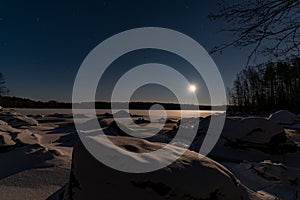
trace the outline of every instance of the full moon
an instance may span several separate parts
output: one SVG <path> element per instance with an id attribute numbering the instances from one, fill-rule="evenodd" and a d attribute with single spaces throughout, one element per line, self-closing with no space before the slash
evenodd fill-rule
<path id="1" fill-rule="evenodd" d="M 191 92 L 195 92 L 197 88 L 196 87 L 195 85 L 191 84 L 189 87 L 189 91 Z"/>

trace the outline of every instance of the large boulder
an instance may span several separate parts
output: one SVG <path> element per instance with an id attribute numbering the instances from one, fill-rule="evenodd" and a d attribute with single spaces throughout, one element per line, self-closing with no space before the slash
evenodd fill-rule
<path id="1" fill-rule="evenodd" d="M 99 162 L 86 150 L 84 146 L 80 143 L 74 147 L 70 180 L 65 191 L 64 199 L 107 199 L 154 200 L 172 199 L 177 200 L 206 199 L 274 199 L 272 196 L 259 194 L 248 189 L 228 170 L 224 167 L 216 162 L 208 158 L 204 158 L 200 159 L 198 154 L 188 150 L 178 160 L 167 167 L 154 172 L 133 174 L 117 171 Z M 141 139 L 128 137 L 114 136 L 108 136 L 111 141 L 120 148 L 138 153 L 143 153 L 155 150 L 164 146 L 162 143 L 154 143 Z M 169 155 L 161 155 L 160 159 L 169 159 Z M 138 162 L 144 162 L 137 159 Z"/>
<path id="2" fill-rule="evenodd" d="M 18 128 L 24 126 L 37 126 L 38 124 L 38 123 L 35 119 L 27 117 L 28 116 L 23 115 L 12 110 L 8 111 L 4 110 L 5 111 L 0 112 L 0 120 L 4 121 L 5 122 L 11 126 L 15 128 Z"/>

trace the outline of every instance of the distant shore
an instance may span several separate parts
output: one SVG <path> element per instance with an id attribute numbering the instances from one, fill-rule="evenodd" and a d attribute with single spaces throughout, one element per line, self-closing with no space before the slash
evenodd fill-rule
<path id="1" fill-rule="evenodd" d="M 65 109 L 72 108 L 73 103 L 69 102 L 62 102 L 51 100 L 46 102 L 33 100 L 24 98 L 5 96 L 0 97 L 0 106 L 8 108 L 48 108 Z M 141 110 L 149 110 L 153 105 L 158 104 L 162 105 L 166 110 L 181 110 L 179 109 L 186 110 L 211 110 L 211 105 L 202 105 L 180 104 L 175 103 L 157 102 L 130 102 L 129 105 L 130 109 Z M 79 108 L 90 108 L 91 104 L 95 104 L 96 109 L 111 109 L 111 102 L 98 101 L 96 102 L 85 102 L 73 104 Z M 118 108 L 116 109 L 123 109 L 128 104 L 124 102 L 117 102 L 113 104 Z M 214 110 L 223 110 L 226 105 L 221 105 L 219 106 L 214 106 Z"/>

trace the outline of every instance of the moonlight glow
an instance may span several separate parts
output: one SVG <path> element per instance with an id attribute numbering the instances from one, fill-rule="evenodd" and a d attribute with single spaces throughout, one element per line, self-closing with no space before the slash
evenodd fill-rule
<path id="1" fill-rule="evenodd" d="M 189 87 L 189 91 L 191 92 L 195 92 L 197 88 L 196 87 L 195 85 L 191 84 Z"/>

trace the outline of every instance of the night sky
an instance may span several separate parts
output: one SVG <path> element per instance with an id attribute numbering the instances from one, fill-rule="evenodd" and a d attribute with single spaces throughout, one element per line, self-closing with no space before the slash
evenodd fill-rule
<path id="1" fill-rule="evenodd" d="M 231 35 L 219 32 L 225 25 L 221 22 L 214 22 L 207 18 L 208 14 L 217 10 L 217 1 L 184 0 L 178 1 L 119 1 L 5 1 L 0 3 L 0 70 L 7 79 L 7 86 L 10 90 L 10 95 L 46 101 L 50 100 L 71 101 L 73 83 L 80 65 L 89 52 L 102 41 L 115 34 L 129 29 L 141 27 L 162 27 L 177 30 L 191 37 L 197 41 L 208 51 L 215 46 L 232 39 Z M 144 52 L 133 52 L 117 60 L 106 74 L 103 84 L 107 86 L 107 91 L 103 91 L 97 95 L 98 100 L 107 100 L 110 94 L 109 90 L 120 75 L 134 65 L 155 61 L 167 64 L 182 71 L 190 80 L 200 86 L 198 96 L 202 103 L 207 103 L 208 99 L 200 76 L 196 76 L 187 63 L 171 54 L 148 50 Z M 237 49 L 229 48 L 221 53 L 217 53 L 212 55 L 222 75 L 226 86 L 231 86 L 236 74 L 245 66 L 249 49 Z M 172 94 L 161 86 L 158 94 L 158 86 L 146 86 L 134 95 L 135 100 L 171 101 L 175 101 Z M 146 91 L 147 97 L 143 95 Z"/>

